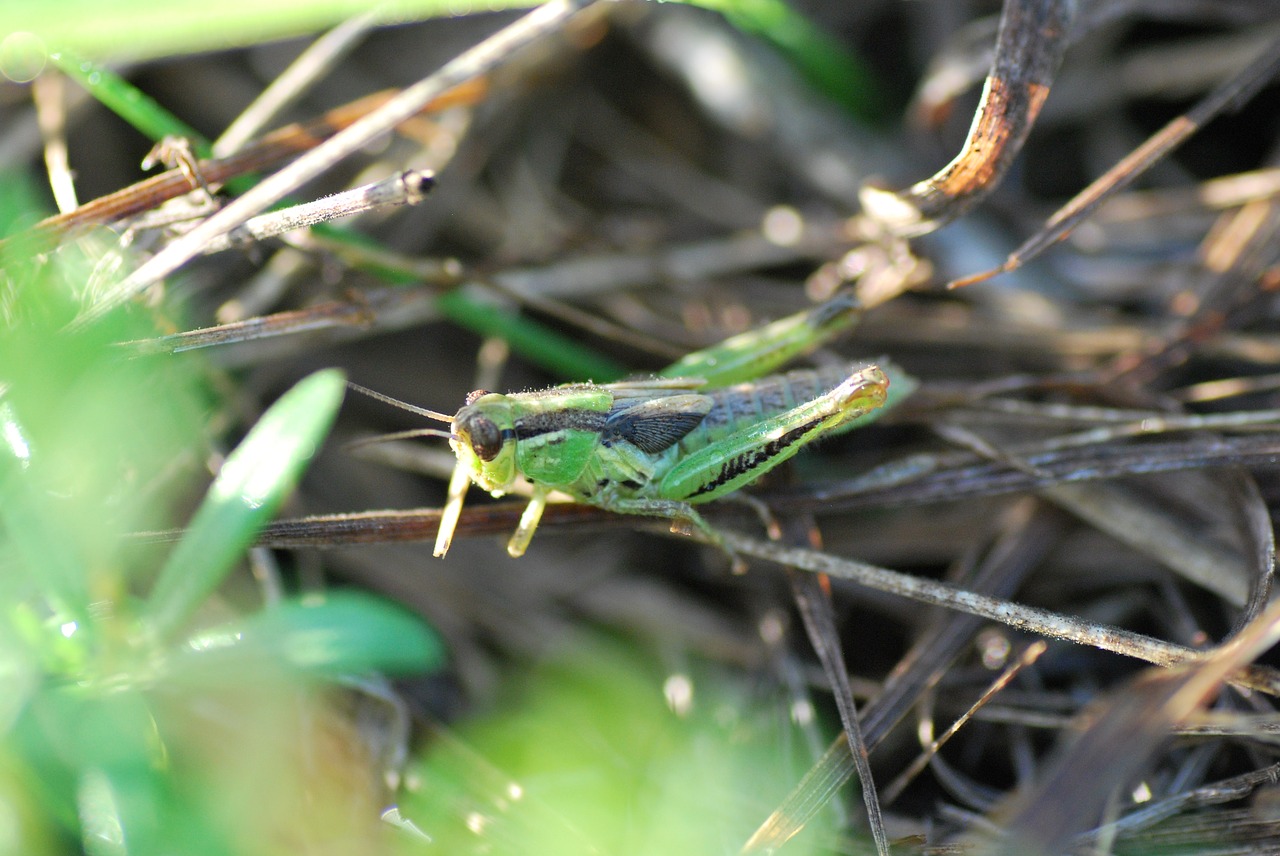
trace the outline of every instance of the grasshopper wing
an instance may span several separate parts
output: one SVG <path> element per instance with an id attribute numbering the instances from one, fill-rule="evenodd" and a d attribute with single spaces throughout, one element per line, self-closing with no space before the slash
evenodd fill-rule
<path id="1" fill-rule="evenodd" d="M 647 400 L 616 402 L 605 424 L 601 442 L 607 447 L 620 440 L 625 441 L 648 454 L 656 454 L 672 446 L 700 424 L 713 405 L 713 399 L 707 396 L 694 394 L 673 394 Z"/>

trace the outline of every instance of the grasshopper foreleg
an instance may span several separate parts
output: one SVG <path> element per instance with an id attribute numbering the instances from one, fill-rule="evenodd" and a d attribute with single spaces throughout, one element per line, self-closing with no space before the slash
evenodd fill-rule
<path id="1" fill-rule="evenodd" d="M 471 483 L 470 471 L 460 460 L 454 470 L 449 484 L 446 504 L 442 510 L 433 556 L 444 557 L 451 545 L 453 535 L 460 516 L 465 495 Z"/>
<path id="2" fill-rule="evenodd" d="M 512 558 L 518 558 L 524 554 L 535 532 L 547 502 L 548 491 L 541 488 L 535 488 L 531 498 L 522 515 L 516 530 L 508 541 L 507 552 Z"/>

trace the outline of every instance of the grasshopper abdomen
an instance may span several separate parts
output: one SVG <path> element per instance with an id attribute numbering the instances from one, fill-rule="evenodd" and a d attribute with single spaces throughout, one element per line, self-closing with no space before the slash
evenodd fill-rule
<path id="1" fill-rule="evenodd" d="M 681 441 L 681 457 L 662 475 L 659 490 L 662 496 L 690 503 L 707 502 L 746 486 L 799 451 L 804 445 L 843 427 L 885 403 L 889 380 L 877 365 L 860 365 L 797 371 L 764 379 L 758 382 L 707 393 L 716 403 L 708 413 L 708 418 L 719 409 L 717 420 L 707 427 L 707 419 Z"/>
<path id="2" fill-rule="evenodd" d="M 680 445 L 683 452 L 692 452 L 716 442 L 746 427 L 785 413 L 804 403 L 818 398 L 830 392 L 854 374 L 869 367 L 869 363 L 832 365 L 811 369 L 800 369 L 763 378 L 757 381 L 744 383 L 705 393 L 714 401 L 712 407 L 698 427 L 684 438 Z"/>

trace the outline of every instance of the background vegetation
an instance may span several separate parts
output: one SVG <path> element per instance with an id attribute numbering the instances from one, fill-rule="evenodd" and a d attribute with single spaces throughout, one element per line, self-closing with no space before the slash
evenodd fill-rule
<path id="1" fill-rule="evenodd" d="M 983 284 L 948 292 L 946 282 L 996 266 L 1070 197 L 1271 45 L 1280 11 L 1270 3 L 1079 3 L 1061 69 L 1022 154 L 990 197 L 940 230 L 915 238 L 873 232 L 858 196 L 868 181 L 897 189 L 932 175 L 960 149 L 990 64 L 999 4 L 939 2 L 597 4 L 290 192 L 295 203 L 413 169 L 435 173 L 427 198 L 194 259 L 157 284 L 122 297 L 117 287 L 209 209 L 204 188 L 164 206 L 67 226 L 36 223 L 143 181 L 142 160 L 165 134 L 187 141 L 173 174 L 232 200 L 280 163 L 214 179 L 207 166 L 245 146 L 217 140 L 299 54 L 316 65 L 252 139 L 384 90 L 402 91 L 525 13 L 427 2 L 388 5 L 307 49 L 366 3 L 42 3 L 0 9 L 0 672 L 0 852 L 31 854 L 384 852 L 734 853 L 772 818 L 756 843 L 801 852 L 874 852 L 858 787 L 806 776 L 841 731 L 826 662 L 842 651 L 896 852 L 990 851 L 1007 831 L 1015 851 L 1250 852 L 1276 843 L 1273 672 L 1242 653 L 1180 696 L 1205 669 L 1146 674 L 1140 661 L 1069 641 L 1033 649 L 1043 626 L 973 618 L 837 579 L 830 586 L 835 624 L 812 645 L 796 572 L 759 560 L 739 576 L 724 556 L 648 522 L 555 507 L 522 560 L 502 551 L 520 505 L 473 496 L 452 552 L 436 561 L 428 545 L 453 456 L 438 439 L 345 448 L 344 441 L 421 426 L 420 418 L 344 392 L 343 378 L 448 413 L 474 388 L 523 389 L 655 370 L 683 353 L 853 288 L 869 308 L 857 334 L 815 360 L 889 357 L 923 382 L 917 395 L 871 428 L 822 444 L 758 493 L 807 544 L 813 523 L 829 557 L 878 565 L 1193 649 L 1255 632 L 1269 598 L 1276 489 L 1276 87 L 1260 85 L 1030 266 Z M 275 526 L 253 547 L 270 519 L 423 508 L 413 515 Z M 926 748 L 1006 673 L 1005 682 L 938 753 Z M 715 524 L 755 534 L 749 509 L 715 509 Z"/>

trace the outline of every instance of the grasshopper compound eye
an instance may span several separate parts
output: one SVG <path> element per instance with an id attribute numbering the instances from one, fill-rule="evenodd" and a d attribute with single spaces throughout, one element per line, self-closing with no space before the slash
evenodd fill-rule
<path id="1" fill-rule="evenodd" d="M 475 453 L 482 461 L 487 462 L 494 460 L 502 449 L 502 438 L 500 429 L 492 420 L 484 416 L 476 416 L 469 420 L 466 427 L 471 445 Z"/>

